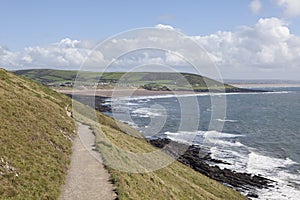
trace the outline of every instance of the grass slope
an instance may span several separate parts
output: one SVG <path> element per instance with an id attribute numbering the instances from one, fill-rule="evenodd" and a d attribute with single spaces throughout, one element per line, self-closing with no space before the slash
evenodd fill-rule
<path id="1" fill-rule="evenodd" d="M 66 115 L 65 107 L 70 103 L 69 99 L 45 87 L 1 70 L 0 75 L 0 96 L 1 100 L 0 115 L 1 124 L 0 129 L 0 198 L 5 199 L 56 199 L 59 195 L 60 187 L 63 182 L 71 150 L 71 138 L 75 127 L 73 123 Z M 170 165 L 150 173 L 129 173 L 111 168 L 109 164 L 117 164 L 124 165 L 136 162 L 122 153 L 123 149 L 129 152 L 152 152 L 157 150 L 140 137 L 136 130 L 96 111 L 96 121 L 88 120 L 85 116 L 92 115 L 95 111 L 87 107 L 75 102 L 75 106 L 79 107 L 78 111 L 86 113 L 73 113 L 76 119 L 91 126 L 96 136 L 96 147 L 102 154 L 107 168 L 116 187 L 118 198 L 122 200 L 133 199 L 143 199 L 147 200 L 158 199 L 247 199 L 238 193 L 176 161 Z M 151 158 L 147 158 L 152 162 L 159 162 Z"/>
<path id="2" fill-rule="evenodd" d="M 32 81 L 15 75 L 0 68 L 0 163 L 0 199 L 57 199 L 60 193 L 60 188 L 63 183 L 68 165 L 70 161 L 70 156 L 72 149 L 71 137 L 74 135 L 75 129 L 74 121 L 66 115 L 65 107 L 69 104 L 71 104 L 71 100 L 65 96 Z"/>
<path id="3" fill-rule="evenodd" d="M 111 175 L 112 180 L 116 187 L 116 191 L 119 199 L 124 200 L 132 199 L 133 200 L 139 199 L 148 200 L 158 199 L 171 200 L 178 199 L 182 200 L 187 199 L 226 199 L 235 200 L 248 199 L 239 193 L 225 186 L 220 183 L 209 178 L 180 163 L 176 161 L 171 164 L 156 171 L 147 173 L 131 173 L 109 167 L 115 165 L 125 169 L 139 163 L 133 157 L 123 154 L 124 151 L 135 153 L 144 153 L 157 151 L 157 149 L 149 144 L 145 139 L 138 137 L 139 133 L 137 131 L 98 112 L 96 113 L 98 124 L 84 117 L 94 112 L 87 107 L 84 109 L 79 104 L 76 110 L 86 113 L 73 113 L 80 121 L 91 126 L 96 136 L 96 147 L 102 154 L 105 164 Z M 151 162 L 159 162 L 159 159 L 145 157 Z M 164 156 L 168 159 L 168 155 Z"/>

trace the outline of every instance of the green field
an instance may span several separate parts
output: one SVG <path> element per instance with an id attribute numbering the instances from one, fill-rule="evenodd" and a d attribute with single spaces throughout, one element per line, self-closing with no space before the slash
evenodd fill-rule
<path id="1" fill-rule="evenodd" d="M 47 69 L 34 69 L 30 70 L 23 70 L 15 71 L 14 73 L 34 80 L 43 84 L 55 86 L 68 82 L 74 82 L 75 80 L 84 85 L 85 84 L 103 82 L 108 83 L 112 86 L 123 87 L 140 87 L 152 90 L 159 90 L 164 87 L 164 86 L 170 90 L 193 90 L 197 91 L 204 92 L 208 91 L 208 85 L 210 90 L 221 91 L 225 89 L 239 89 L 235 87 L 227 84 L 221 83 L 212 79 L 198 75 L 186 73 L 150 72 L 132 72 L 128 73 L 122 72 L 107 72 L 103 73 L 95 72 L 80 72 L 80 74 L 77 78 L 78 71 L 57 70 Z M 150 84 L 157 84 L 156 87 L 144 87 Z"/>

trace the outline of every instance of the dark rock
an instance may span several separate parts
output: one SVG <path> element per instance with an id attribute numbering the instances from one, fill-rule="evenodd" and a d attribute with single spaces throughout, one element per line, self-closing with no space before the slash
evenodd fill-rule
<path id="1" fill-rule="evenodd" d="M 84 95 L 78 95 L 66 94 L 66 95 L 75 100 L 80 102 L 81 103 L 96 109 L 97 110 L 101 112 L 111 112 L 111 106 L 109 105 L 104 105 L 104 104 L 106 101 L 107 97 L 96 96 Z"/>
<path id="2" fill-rule="evenodd" d="M 247 194 L 247 197 L 255 198 L 259 198 L 259 195 L 258 195 L 254 193 L 251 193 Z"/>
<path id="3" fill-rule="evenodd" d="M 241 93 L 258 92 L 272 92 L 270 91 L 265 90 L 251 89 L 239 88 L 235 87 L 231 88 L 226 88 L 225 86 L 225 90 L 221 91 L 223 90 L 205 89 L 196 89 L 193 91 L 198 92 L 206 92 L 217 93 L 221 92 L 230 93 Z"/>
<path id="4" fill-rule="evenodd" d="M 237 88 L 225 88 L 225 92 L 228 93 L 232 93 L 237 92 L 241 93 L 256 92 L 270 92 L 272 91 L 263 90 L 253 89 Z"/>
<path id="5" fill-rule="evenodd" d="M 149 141 L 149 143 L 156 147 L 163 149 L 167 153 L 175 158 L 180 162 L 205 175 L 213 179 L 233 187 L 239 189 L 239 190 L 244 189 L 258 188 L 260 189 L 270 187 L 274 181 L 268 179 L 263 177 L 246 173 L 242 173 L 234 171 L 227 169 L 222 169 L 217 166 L 212 165 L 222 163 L 230 165 L 230 164 L 220 160 L 212 159 L 209 152 L 202 150 L 200 146 L 196 145 L 190 145 L 178 143 L 171 140 L 167 138 L 162 138 L 160 139 L 154 139 Z"/>

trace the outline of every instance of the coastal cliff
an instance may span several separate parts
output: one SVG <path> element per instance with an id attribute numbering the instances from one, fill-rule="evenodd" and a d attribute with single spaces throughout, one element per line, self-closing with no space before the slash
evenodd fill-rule
<path id="1" fill-rule="evenodd" d="M 57 199 L 65 179 L 70 160 L 72 141 L 76 130 L 73 119 L 66 114 L 66 109 L 70 109 L 71 99 L 44 86 L 1 69 L 0 74 L 1 109 L 0 144 L 0 199 Z M 150 152 L 159 150 L 144 139 L 136 137 L 139 133 L 134 129 L 96 111 L 97 121 L 98 126 L 90 124 L 96 138 L 95 149 L 100 152 L 111 177 L 111 181 L 114 185 L 119 199 L 220 199 L 248 199 L 238 192 L 214 180 L 175 160 L 168 165 L 156 170 L 145 173 L 131 173 L 113 168 L 109 162 L 120 159 L 130 163 L 130 158 L 123 157 L 116 151 L 112 151 L 113 146 L 131 152 Z M 105 142 L 104 138 L 109 139 L 111 145 Z M 78 102 L 78 106 L 87 107 Z M 89 120 L 84 123 L 89 125 Z M 156 159 L 151 161 L 155 163 Z"/>

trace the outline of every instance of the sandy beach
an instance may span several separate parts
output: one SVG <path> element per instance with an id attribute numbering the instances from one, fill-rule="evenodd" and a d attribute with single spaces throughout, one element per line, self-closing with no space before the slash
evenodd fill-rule
<path id="1" fill-rule="evenodd" d="M 179 95 L 188 94 L 195 94 L 198 92 L 188 91 L 156 91 L 141 89 L 98 89 L 96 90 L 90 89 L 86 90 L 56 90 L 59 92 L 64 94 L 83 95 L 99 96 L 104 97 L 117 97 L 136 96 L 149 96 L 162 95 L 175 94 Z"/>

